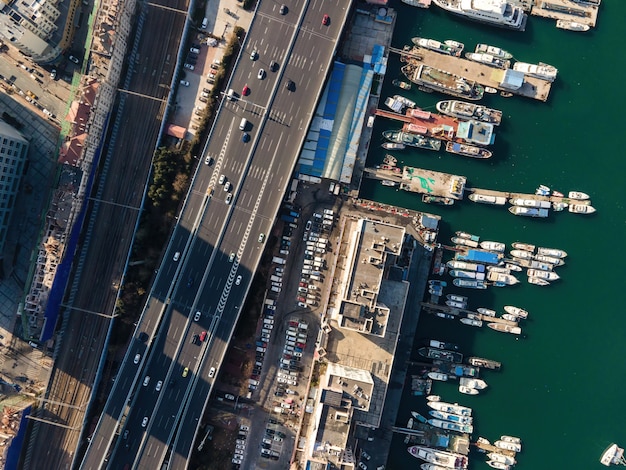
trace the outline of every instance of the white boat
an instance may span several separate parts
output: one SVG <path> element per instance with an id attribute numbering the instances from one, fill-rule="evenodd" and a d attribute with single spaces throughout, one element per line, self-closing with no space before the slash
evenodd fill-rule
<path id="1" fill-rule="evenodd" d="M 457 287 L 469 288 L 483 290 L 487 289 L 487 285 L 482 280 L 472 279 L 457 278 L 453 280 L 453 285 Z"/>
<path id="2" fill-rule="evenodd" d="M 459 380 L 460 384 L 474 389 L 481 390 L 482 390 L 488 387 L 487 383 L 483 380 L 482 379 L 474 378 L 461 377 Z"/>
<path id="3" fill-rule="evenodd" d="M 455 234 L 458 237 L 478 242 L 480 239 L 480 237 L 476 235 L 471 234 L 467 232 L 461 231 L 456 231 Z"/>
<path id="4" fill-rule="evenodd" d="M 492 329 L 496 331 L 509 333 L 518 335 L 521 334 L 522 329 L 518 326 L 513 326 L 501 323 L 488 323 L 487 326 Z"/>
<path id="5" fill-rule="evenodd" d="M 474 120 L 491 123 L 498 126 L 501 122 L 502 116 L 502 111 L 486 107 L 480 104 L 472 103 L 456 100 L 445 100 L 437 102 L 436 109 L 441 113 L 463 120 Z"/>
<path id="6" fill-rule="evenodd" d="M 511 263 L 505 263 L 505 268 L 512 272 L 521 272 L 522 270 L 522 269 L 519 265 Z"/>
<path id="7" fill-rule="evenodd" d="M 508 470 L 511 468 L 510 465 L 505 464 L 501 462 L 499 462 L 492 460 L 488 460 L 486 463 L 491 467 L 496 469 L 503 470 Z"/>
<path id="8" fill-rule="evenodd" d="M 494 310 L 482 307 L 481 307 L 477 309 L 477 312 L 485 316 L 488 316 L 495 317 L 496 313 L 496 311 Z"/>
<path id="9" fill-rule="evenodd" d="M 528 269 L 527 273 L 529 277 L 534 277 L 547 280 L 548 281 L 554 281 L 560 279 L 560 277 L 556 272 L 550 271 L 546 271 L 535 269 Z"/>
<path id="10" fill-rule="evenodd" d="M 520 282 L 516 277 L 510 274 L 506 274 L 498 272 L 493 271 L 489 271 L 487 275 L 487 280 L 493 282 L 498 283 L 498 286 L 502 285 L 514 285 Z"/>
<path id="11" fill-rule="evenodd" d="M 550 215 L 548 209 L 540 208 L 532 208 L 517 206 L 513 206 L 508 208 L 509 212 L 515 215 L 520 216 L 524 216 L 538 218 L 546 218 Z"/>
<path id="12" fill-rule="evenodd" d="M 578 22 L 559 19 L 556 23 L 556 27 L 560 29 L 577 32 L 585 32 L 589 31 L 590 27 L 589 25 L 583 24 Z"/>
<path id="13" fill-rule="evenodd" d="M 582 214 L 591 214 L 596 212 L 596 210 L 593 206 L 589 205 L 579 204 L 569 204 L 568 209 L 569 213 Z"/>
<path id="14" fill-rule="evenodd" d="M 510 2 L 506 0 L 433 0 L 433 3 L 439 7 L 453 14 L 475 21 L 499 27 L 503 27 L 523 31 L 525 28 L 527 16 L 522 8 L 516 3 Z"/>
<path id="15" fill-rule="evenodd" d="M 506 314 L 502 314 L 501 318 L 505 320 L 516 322 L 519 322 L 520 319 L 521 318 L 511 314 L 505 313 Z"/>
<path id="16" fill-rule="evenodd" d="M 446 297 L 449 300 L 451 300 L 459 302 L 463 302 L 467 303 L 468 299 L 468 297 L 454 294 L 447 294 Z"/>
<path id="17" fill-rule="evenodd" d="M 386 142 L 381 145 L 381 147 L 387 150 L 402 150 L 406 148 L 404 144 L 400 143 L 390 142 Z"/>
<path id="18" fill-rule="evenodd" d="M 465 386 L 461 385 L 459 385 L 458 388 L 459 392 L 464 394 L 471 395 L 477 395 L 479 394 L 479 390 Z"/>
<path id="19" fill-rule="evenodd" d="M 550 201 L 541 200 L 535 199 L 515 198 L 511 198 L 509 201 L 511 205 L 517 206 L 533 208 L 543 208 L 547 209 L 551 207 Z"/>
<path id="20" fill-rule="evenodd" d="M 450 300 L 446 300 L 445 304 L 450 307 L 461 309 L 465 309 L 467 307 L 467 303 L 463 302 L 454 301 Z"/>
<path id="21" fill-rule="evenodd" d="M 464 246 L 466 246 L 472 248 L 477 248 L 480 244 L 476 241 L 460 237 L 452 237 L 451 240 L 455 245 Z"/>
<path id="22" fill-rule="evenodd" d="M 508 268 L 504 266 L 487 266 L 487 270 L 491 272 L 494 272 L 504 274 L 510 274 L 511 272 L 512 271 Z"/>
<path id="23" fill-rule="evenodd" d="M 568 255 L 566 251 L 559 249 L 540 247 L 539 247 L 537 251 L 538 256 L 539 255 L 545 255 L 554 257 L 559 258 L 564 258 Z"/>
<path id="24" fill-rule="evenodd" d="M 543 262 L 536 260 L 531 260 L 526 263 L 525 262 L 525 267 L 533 269 L 537 269 L 549 271 L 552 271 L 555 265 L 550 263 Z"/>
<path id="25" fill-rule="evenodd" d="M 436 410 L 430 410 L 429 415 L 435 418 L 449 421 L 461 424 L 472 424 L 474 419 L 470 416 L 463 416 L 452 413 Z"/>
<path id="26" fill-rule="evenodd" d="M 484 272 L 485 266 L 481 264 L 462 261 L 456 260 L 449 260 L 446 264 L 449 268 L 454 269 L 460 269 L 469 271 L 473 271 Z"/>
<path id="27" fill-rule="evenodd" d="M 506 205 L 506 199 L 505 197 L 485 195 L 476 193 L 468 195 L 468 199 L 473 202 L 486 204 L 497 205 Z"/>
<path id="28" fill-rule="evenodd" d="M 554 81 L 556 78 L 558 73 L 558 69 L 553 66 L 544 63 L 534 64 L 527 63 L 521 62 L 516 62 L 513 66 L 513 70 L 521 72 L 526 75 L 541 79 L 548 81 Z"/>
<path id="29" fill-rule="evenodd" d="M 511 255 L 515 258 L 524 259 L 529 259 L 527 260 L 533 259 L 533 255 L 532 252 L 527 251 L 523 250 L 515 249 L 510 251 Z"/>
<path id="30" fill-rule="evenodd" d="M 468 52 L 464 56 L 469 60 L 487 65 L 493 67 L 501 69 L 508 69 L 510 66 L 510 61 L 505 59 L 500 58 L 487 53 Z"/>
<path id="31" fill-rule="evenodd" d="M 536 189 L 535 193 L 536 195 L 549 196 L 551 193 L 551 188 L 545 185 L 541 185 Z"/>
<path id="32" fill-rule="evenodd" d="M 494 445 L 499 448 L 516 452 L 521 452 L 522 448 L 521 443 L 516 443 L 500 440 L 496 440 L 498 441 L 495 441 Z"/>
<path id="33" fill-rule="evenodd" d="M 464 48 L 464 44 L 456 41 L 451 40 L 447 40 L 443 42 L 437 40 L 426 38 L 414 37 L 412 40 L 413 44 L 419 47 L 437 52 L 442 54 L 455 56 L 459 56 Z"/>
<path id="34" fill-rule="evenodd" d="M 444 382 L 448 380 L 448 375 L 444 373 L 436 372 L 429 372 L 427 375 L 429 379 L 440 381 L 444 381 Z"/>
<path id="35" fill-rule="evenodd" d="M 451 403 L 439 401 L 434 401 L 430 400 L 427 402 L 427 406 L 433 409 L 462 416 L 472 416 L 472 408 L 467 407 L 460 405 L 457 403 Z"/>
<path id="36" fill-rule="evenodd" d="M 538 254 L 539 255 L 535 255 L 535 260 L 539 262 L 546 263 L 550 264 L 554 266 L 560 266 L 566 263 L 564 261 L 562 258 L 546 255 Z M 531 267 L 533 266 L 528 266 Z"/>
<path id="37" fill-rule="evenodd" d="M 505 306 L 504 307 L 505 312 L 509 313 L 509 314 L 517 316 L 521 318 L 526 319 L 528 318 L 528 312 L 525 310 L 518 307 L 512 306 L 507 306 L 509 305 Z"/>
<path id="38" fill-rule="evenodd" d="M 468 458 L 464 455 L 443 451 L 421 446 L 411 446 L 406 450 L 413 456 L 417 458 L 443 467 L 447 469 L 449 468 L 454 469 L 463 469 L 467 468 L 468 462 Z"/>
<path id="39" fill-rule="evenodd" d="M 428 9 L 429 8 L 431 4 L 431 0 L 400 0 L 404 3 L 408 5 L 413 6 L 420 8 Z"/>
<path id="40" fill-rule="evenodd" d="M 475 48 L 475 52 L 480 53 L 486 53 L 499 58 L 504 59 L 512 59 L 513 55 L 507 51 L 499 47 L 478 43 Z"/>
<path id="41" fill-rule="evenodd" d="M 570 191 L 568 194 L 568 198 L 570 199 L 583 200 L 587 200 L 590 198 L 589 195 L 583 192 L 577 191 Z"/>
<path id="42" fill-rule="evenodd" d="M 506 435 L 502 435 L 500 438 L 502 441 L 516 443 L 521 444 L 521 439 L 518 437 L 510 436 Z"/>
<path id="43" fill-rule="evenodd" d="M 514 249 L 528 251 L 532 253 L 535 251 L 536 247 L 535 245 L 526 243 L 519 242 L 515 242 L 511 244 Z"/>
<path id="44" fill-rule="evenodd" d="M 423 470 L 447 470 L 447 468 L 442 466 L 431 463 L 424 463 L 420 465 L 420 469 Z"/>
<path id="45" fill-rule="evenodd" d="M 450 270 L 449 274 L 454 277 L 457 278 L 471 279 L 484 280 L 485 278 L 485 273 L 481 272 L 472 271 L 456 270 Z"/>
<path id="46" fill-rule="evenodd" d="M 483 323 L 481 320 L 466 318 L 462 318 L 461 317 L 460 322 L 469 326 L 480 327 L 482 327 Z"/>
<path id="47" fill-rule="evenodd" d="M 438 395 L 429 395 L 426 397 L 427 401 L 430 401 L 437 402 L 441 401 L 441 397 Z"/>
<path id="48" fill-rule="evenodd" d="M 428 424 L 442 429 L 456 431 L 456 432 L 472 434 L 473 430 L 473 425 L 466 425 L 455 423 L 448 421 L 437 419 L 429 419 Z"/>
<path id="49" fill-rule="evenodd" d="M 503 463 L 509 465 L 514 465 L 516 464 L 516 460 L 512 457 L 507 456 L 499 453 L 492 452 L 487 454 L 490 460 Z"/>
<path id="50" fill-rule="evenodd" d="M 569 205 L 568 203 L 564 202 L 553 202 L 552 205 L 552 209 L 556 211 L 562 211 L 568 207 Z"/>
<path id="51" fill-rule="evenodd" d="M 484 249 L 489 251 L 504 252 L 506 246 L 504 243 L 492 241 L 483 241 L 481 242 L 480 243 L 480 247 Z"/>
<path id="52" fill-rule="evenodd" d="M 617 444 L 613 443 L 603 452 L 600 459 L 600 463 L 606 466 L 614 465 L 622 465 L 626 464 L 624 457 L 624 449 L 619 447 Z"/>
<path id="53" fill-rule="evenodd" d="M 536 277 L 528 277 L 528 282 L 531 284 L 541 286 L 546 286 L 550 285 L 550 282 L 544 279 L 543 279 Z"/>

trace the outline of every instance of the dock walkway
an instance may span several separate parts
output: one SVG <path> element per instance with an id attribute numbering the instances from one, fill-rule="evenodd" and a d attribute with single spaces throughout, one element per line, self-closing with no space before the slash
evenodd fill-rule
<path id="1" fill-rule="evenodd" d="M 597 20 L 599 5 L 595 5 L 591 2 L 587 3 L 582 2 L 578 3 L 574 3 L 570 0 L 551 0 L 547 1 L 537 1 L 530 11 L 530 15 L 558 20 L 570 21 L 590 26 L 595 28 Z"/>

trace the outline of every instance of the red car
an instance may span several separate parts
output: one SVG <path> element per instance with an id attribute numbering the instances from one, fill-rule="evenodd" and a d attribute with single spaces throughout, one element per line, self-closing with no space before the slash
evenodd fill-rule
<path id="1" fill-rule="evenodd" d="M 303 297 L 297 297 L 297 300 L 300 302 L 306 302 L 306 299 Z"/>
<path id="2" fill-rule="evenodd" d="M 306 287 L 304 288 L 308 287 L 308 283 L 304 282 L 300 282 L 299 285 L 301 287 Z"/>
<path id="3" fill-rule="evenodd" d="M 206 331 L 202 331 L 199 337 L 199 340 L 202 342 L 204 342 L 206 338 L 207 334 L 207 332 Z"/>
<path id="4" fill-rule="evenodd" d="M 330 19 L 328 15 L 326 14 L 325 13 L 322 19 L 322 25 L 328 25 L 330 21 Z"/>
<path id="5" fill-rule="evenodd" d="M 248 95 L 250 92 L 250 88 L 246 85 L 245 85 L 242 90 L 242 96 L 248 96 Z"/>

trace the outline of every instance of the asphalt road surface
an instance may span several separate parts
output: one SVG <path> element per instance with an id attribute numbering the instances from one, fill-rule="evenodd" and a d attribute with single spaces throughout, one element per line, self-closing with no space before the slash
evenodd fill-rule
<path id="1" fill-rule="evenodd" d="M 108 166 L 108 178 L 101 183 L 101 204 L 97 215 L 91 222 L 91 240 L 88 246 L 79 246 L 78 256 L 84 257 L 84 263 L 72 309 L 62 339 L 63 343 L 55 364 L 48 388 L 47 398 L 49 402 L 37 417 L 59 425 L 35 422 L 29 441 L 24 469 L 69 468 L 79 443 L 78 439 L 92 391 L 98 364 L 103 350 L 110 319 L 105 316 L 113 313 L 116 291 L 125 263 L 137 217 L 144 184 L 161 122 L 162 102 L 128 94 L 121 121 L 121 124 Z M 130 88 L 134 92 L 165 99 L 175 66 L 174 62 L 164 61 L 163 57 L 175 57 L 184 23 L 184 15 L 151 8 L 144 24 L 139 50 L 140 63 L 136 64 Z M 186 1 L 168 1 L 168 6 L 186 10 Z M 154 36 L 161 39 L 160 48 L 154 48 Z"/>
<path id="2" fill-rule="evenodd" d="M 200 164 L 137 331 L 151 336 L 147 344 L 135 339 L 120 370 L 100 428 L 93 438 L 83 468 L 99 468 L 108 454 L 108 468 L 158 468 L 167 457 L 171 468 L 185 468 L 199 420 L 230 339 L 254 272 L 260 259 L 265 240 L 260 241 L 259 234 L 268 234 L 287 186 L 311 116 L 323 85 L 349 5 L 316 0 L 300 5 L 287 1 L 288 13 L 281 16 L 278 3 L 262 3 L 247 39 L 242 57 L 235 69 L 231 85 L 240 99 L 224 102 L 205 155 L 212 156 L 213 165 Z M 244 143 L 239 127 L 244 117 L 250 140 Z M 192 339 L 204 331 L 209 332 L 204 343 Z M 231 187 L 227 192 L 219 181 L 222 174 Z M 330 25 L 321 24 L 324 13 L 330 16 Z M 245 85 L 251 90 L 248 96 L 240 96 Z M 253 49 L 259 53 L 255 60 L 249 59 Z M 141 354 L 138 364 L 134 363 L 135 354 Z M 174 447 L 174 453 L 168 458 L 170 446 Z M 233 196 L 229 204 L 226 200 L 230 192 Z M 261 67 L 266 73 L 257 78 Z M 290 80 L 293 85 L 289 90 L 285 86 Z M 274 71 L 269 65 L 276 61 Z"/>

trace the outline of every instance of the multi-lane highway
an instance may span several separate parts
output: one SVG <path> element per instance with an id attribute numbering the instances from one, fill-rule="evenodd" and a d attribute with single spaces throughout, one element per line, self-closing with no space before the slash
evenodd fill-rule
<path id="1" fill-rule="evenodd" d="M 108 468 L 158 468 L 166 458 L 172 468 L 185 468 L 199 421 L 235 326 L 239 313 L 294 166 L 297 155 L 322 88 L 349 6 L 348 2 L 314 0 L 304 3 L 286 2 L 287 14 L 280 14 L 280 5 L 273 2 L 261 2 L 230 84 L 239 99 L 224 100 L 204 156 L 212 156 L 213 164 L 199 166 L 133 342 L 118 376 L 115 387 L 83 464 L 83 468 L 100 468 L 108 455 Z M 193 339 L 204 331 L 209 332 L 204 343 Z M 139 332 L 147 333 L 151 338 L 145 343 L 139 339 Z M 231 186 L 229 191 L 219 182 L 221 174 Z M 246 131 L 239 130 L 243 117 L 247 120 Z M 323 15 L 329 15 L 329 25 L 322 24 Z M 249 88 L 248 96 L 241 96 L 245 85 Z M 266 72 L 258 79 L 261 67 Z"/>

